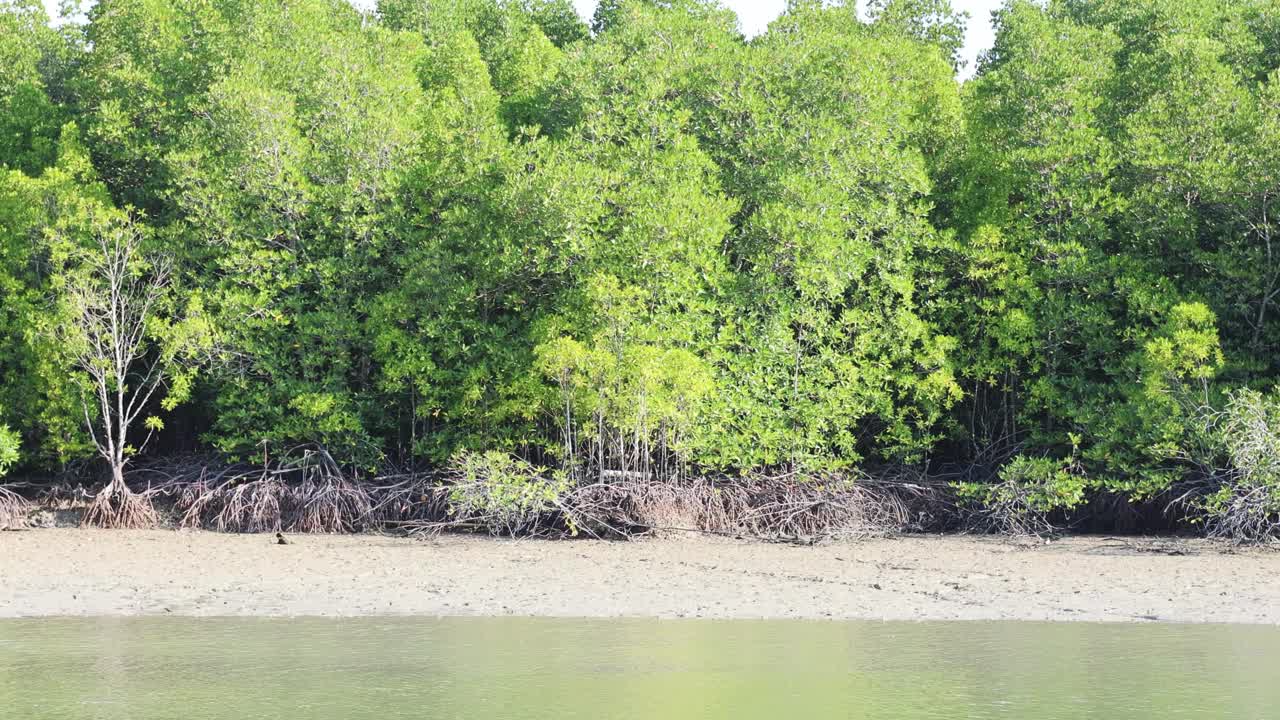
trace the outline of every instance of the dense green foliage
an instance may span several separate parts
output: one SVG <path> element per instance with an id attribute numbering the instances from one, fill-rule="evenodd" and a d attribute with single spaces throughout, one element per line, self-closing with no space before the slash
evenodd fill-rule
<path id="1" fill-rule="evenodd" d="M 37 0 L 0 0 L 0 464 L 47 472 L 90 455 L 92 374 L 60 339 L 61 297 L 78 272 L 66 259 L 95 241 L 94 223 L 137 223 L 148 253 L 173 260 L 174 274 L 144 367 L 169 359 L 160 340 L 185 331 L 200 349 L 147 408 L 154 452 L 199 451 L 233 459 L 268 459 L 301 444 L 323 447 L 355 477 L 392 465 L 440 466 L 465 451 L 481 451 L 489 474 L 520 477 L 536 464 L 559 468 L 556 483 L 603 477 L 837 471 L 908 465 L 957 475 L 962 496 L 1032 515 L 1073 509 L 1104 493 L 1139 502 L 1195 488 L 1200 508 L 1219 513 L 1242 485 L 1271 487 L 1263 516 L 1280 509 L 1280 481 L 1254 431 L 1274 421 L 1280 345 L 1280 1 L 1260 0 L 1010 0 L 997 14 L 997 42 L 965 83 L 956 78 L 965 19 L 944 0 L 877 0 L 863 21 L 850 3 L 795 0 L 761 37 L 744 39 L 733 14 L 711 0 L 606 0 L 587 24 L 566 0 L 386 0 L 369 16 L 338 0 L 98 0 L 85 24 L 51 29 Z M 175 331 L 175 315 L 198 318 L 198 328 Z"/>
<path id="2" fill-rule="evenodd" d="M 18 459 L 18 448 L 19 440 L 16 434 L 6 426 L 0 426 L 0 476 L 3 476 Z"/>
<path id="3" fill-rule="evenodd" d="M 1222 443 L 1205 438 L 1216 409 L 1224 408 L 1229 389 L 1249 386 L 1270 392 L 1277 375 L 1276 272 L 1274 249 L 1280 170 L 1276 141 L 1280 4 L 1272 2 L 1073 2 L 1010 2 L 998 16 L 998 42 L 966 89 L 966 147 L 952 155 L 935 219 L 957 231 L 955 248 L 944 252 L 948 288 L 943 323 L 962 337 L 954 363 L 965 370 L 965 399 L 957 416 L 963 438 L 977 448 L 1008 443 L 1039 455 L 1047 452 L 1072 465 L 1076 485 L 1145 499 L 1193 476 L 1215 475 L 1212 456 Z M 1080 503 L 1084 495 L 1063 489 L 1062 504 Z"/>

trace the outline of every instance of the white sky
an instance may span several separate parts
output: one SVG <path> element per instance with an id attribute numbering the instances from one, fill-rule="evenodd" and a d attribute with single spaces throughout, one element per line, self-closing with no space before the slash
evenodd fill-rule
<path id="1" fill-rule="evenodd" d="M 991 23 L 991 12 L 1003 5 L 1003 0 L 951 0 L 955 10 L 968 12 L 970 17 L 966 35 L 966 45 L 963 54 L 968 63 L 963 74 L 967 77 L 974 73 L 978 55 L 991 47 L 994 41 L 994 33 Z M 722 4 L 731 8 L 738 14 L 743 32 L 748 36 L 753 36 L 765 30 L 769 22 L 776 18 L 786 7 L 786 0 L 721 0 Z M 577 9 L 584 17 L 591 18 L 598 0 L 574 0 Z M 865 6 L 864 0 L 858 0 L 860 6 Z M 369 0 L 353 0 L 358 4 Z"/>
<path id="2" fill-rule="evenodd" d="M 994 37 L 989 14 L 1003 4 L 1003 0 L 952 0 L 953 7 L 969 13 L 970 19 L 963 56 L 969 61 L 964 74 L 967 78 L 975 69 L 977 56 L 992 45 Z M 762 32 L 785 8 L 786 0 L 720 0 L 723 4 L 733 9 L 739 16 L 743 31 L 749 36 Z M 585 18 L 591 18 L 598 0 L 573 0 L 579 11 Z M 57 16 L 59 0 L 43 0 L 52 18 Z M 371 8 L 376 4 L 376 0 L 351 0 L 358 7 Z"/>

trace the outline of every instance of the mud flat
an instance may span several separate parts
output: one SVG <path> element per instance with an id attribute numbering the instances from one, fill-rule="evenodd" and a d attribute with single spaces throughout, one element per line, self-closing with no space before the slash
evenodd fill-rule
<path id="1" fill-rule="evenodd" d="M 380 536 L 296 536 L 280 546 L 272 536 L 175 531 L 107 531 L 54 529 L 0 533 L 0 617 L 177 615 L 182 616 L 376 616 L 381 615 L 936 620 L 995 620 L 1236 623 L 1280 624 L 1280 551 L 1264 548 L 1240 549 L 1200 540 L 1075 537 L 1049 543 L 955 536 L 908 537 L 800 546 L 690 537 L 629 542 L 505 540 L 454 536 L 420 539 Z"/>

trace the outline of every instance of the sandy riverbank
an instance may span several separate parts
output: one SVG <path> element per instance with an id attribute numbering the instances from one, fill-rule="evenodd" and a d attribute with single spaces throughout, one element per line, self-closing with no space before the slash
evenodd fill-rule
<path id="1" fill-rule="evenodd" d="M 1203 541 L 1102 538 L 1072 538 L 1048 544 L 967 537 L 909 537 L 803 547 L 699 538 L 657 539 L 629 543 L 518 541 L 449 536 L 425 540 L 375 536 L 305 536 L 280 547 L 271 537 L 171 531 L 100 531 L 60 529 L 0 533 L 0 617 L 106 615 L 268 616 L 362 616 L 366 615 L 770 618 L 932 620 L 990 620 L 1238 622 L 1280 624 L 1280 552 L 1264 549 L 1237 550 Z"/>

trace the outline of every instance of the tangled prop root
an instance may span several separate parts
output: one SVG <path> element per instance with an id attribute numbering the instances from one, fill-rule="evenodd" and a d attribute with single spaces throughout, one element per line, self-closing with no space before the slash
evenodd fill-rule
<path id="1" fill-rule="evenodd" d="M 28 516 L 33 507 L 31 503 L 19 494 L 5 487 L 0 487 L 0 530 L 13 530 L 20 529 L 26 526 Z"/>
<path id="2" fill-rule="evenodd" d="M 82 520 L 82 526 L 113 529 L 144 529 L 157 527 L 160 523 L 160 518 L 153 505 L 149 496 L 132 492 L 123 482 L 113 481 L 97 494 L 89 505 Z"/>
<path id="3" fill-rule="evenodd" d="M 727 480 L 700 479 L 681 484 L 635 482 L 623 484 L 605 483 L 586 486 L 573 491 L 560 506 L 573 527 L 592 536 L 633 536 L 652 532 L 677 531 L 751 537 L 774 540 L 812 542 L 824 539 L 868 536 L 913 530 L 930 514 L 918 508 L 932 502 L 930 488 L 904 483 L 877 484 L 838 478 L 779 478 L 761 477 Z"/>
<path id="4" fill-rule="evenodd" d="M 279 477 L 266 476 L 258 479 L 242 481 L 234 478 L 216 484 L 204 479 L 186 487 L 178 498 L 177 507 L 181 514 L 179 523 L 182 527 L 211 529 L 221 532 L 241 532 L 246 533 L 277 532 L 283 529 L 283 509 L 287 504 L 288 487 Z"/>
<path id="5" fill-rule="evenodd" d="M 224 469 L 211 473 L 205 468 L 193 482 L 179 474 L 169 474 L 168 492 L 175 494 L 180 526 L 221 531 L 256 533 L 286 531 L 302 533 L 339 533 L 359 531 L 377 525 L 380 521 L 377 513 L 385 504 L 376 502 L 371 489 L 346 478 L 326 452 L 303 449 L 298 456 L 287 456 L 276 466 L 239 471 Z"/>

